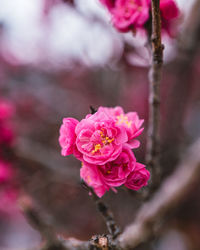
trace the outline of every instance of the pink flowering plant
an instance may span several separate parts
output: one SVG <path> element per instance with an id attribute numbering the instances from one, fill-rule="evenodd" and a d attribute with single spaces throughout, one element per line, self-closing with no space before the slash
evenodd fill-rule
<path id="1" fill-rule="evenodd" d="M 118 31 L 122 32 L 126 32 L 131 31 L 135 33 L 138 30 L 144 30 L 148 27 L 148 23 L 151 23 L 151 0 L 99 0 L 108 10 L 111 16 L 111 21 L 113 25 Z M 180 12 L 175 1 L 176 0 L 160 0 L 160 10 L 161 14 L 162 30 L 166 32 L 171 36 L 173 36 L 173 32 L 172 25 L 173 21 L 180 15 Z"/>
<path id="2" fill-rule="evenodd" d="M 89 114 L 83 119 L 80 122 L 73 118 L 64 118 L 60 130 L 59 142 L 62 149 L 60 153 L 64 156 L 72 154 L 83 163 L 80 172 L 81 178 L 86 182 L 88 186 L 92 187 L 97 195 L 101 197 L 110 189 L 116 191 L 115 187 L 119 187 L 123 184 L 130 189 L 137 190 L 146 185 L 150 175 L 148 170 L 146 170 L 145 166 L 137 162 L 134 154 L 131 149 L 138 148 L 140 144 L 136 138 L 141 134 L 143 130 L 142 126 L 143 122 L 138 116 L 136 112 L 129 112 L 126 115 L 121 107 L 110 108 L 104 107 L 100 107 L 95 114 Z"/>

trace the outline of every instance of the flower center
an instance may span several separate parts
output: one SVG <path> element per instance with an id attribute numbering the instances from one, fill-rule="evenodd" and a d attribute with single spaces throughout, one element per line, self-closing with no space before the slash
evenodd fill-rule
<path id="1" fill-rule="evenodd" d="M 92 150 L 92 152 L 93 154 L 97 152 L 102 148 L 101 145 L 102 144 L 97 144 L 94 146 L 94 150 Z"/>
<path id="2" fill-rule="evenodd" d="M 114 141 L 114 138 L 111 138 L 105 135 L 103 131 L 105 130 L 103 128 L 100 132 L 100 135 L 101 143 L 96 144 L 94 145 L 94 149 L 92 150 L 92 154 L 96 154 L 95 153 L 100 151 L 100 149 L 104 147 L 106 145 L 108 145 Z"/>
<path id="3" fill-rule="evenodd" d="M 125 124 L 123 125 L 126 125 L 129 129 L 131 127 L 132 121 L 129 121 L 128 117 L 126 115 L 120 114 L 121 115 L 117 116 L 117 120 L 116 124 L 119 125 Z"/>

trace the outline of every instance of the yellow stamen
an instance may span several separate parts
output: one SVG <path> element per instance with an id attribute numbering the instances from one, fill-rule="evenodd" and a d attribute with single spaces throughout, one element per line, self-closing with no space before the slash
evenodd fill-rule
<path id="1" fill-rule="evenodd" d="M 99 132 L 101 137 L 101 140 L 103 145 L 99 144 L 97 144 L 95 145 L 93 151 L 92 149 L 92 154 L 93 154 L 99 151 L 102 147 L 102 146 L 107 145 L 113 142 L 114 140 L 114 138 L 111 138 L 107 136 L 105 136 L 103 131 L 105 130 L 103 129 L 101 129 L 102 131 Z"/>
<path id="2" fill-rule="evenodd" d="M 100 136 L 103 137 L 104 137 L 104 135 L 102 131 L 100 131 Z"/>
<path id="3" fill-rule="evenodd" d="M 87 182 L 90 183 L 91 183 L 91 179 L 90 176 L 87 176 Z"/>
<path id="4" fill-rule="evenodd" d="M 115 140 L 114 139 L 113 137 L 112 139 L 108 139 L 107 142 L 110 143 Z"/>
<path id="5" fill-rule="evenodd" d="M 128 117 L 126 115 L 120 114 L 122 115 L 117 116 L 117 120 L 116 124 L 120 125 L 121 124 L 125 124 L 129 129 L 131 127 L 132 121 L 129 121 Z"/>
<path id="6" fill-rule="evenodd" d="M 101 144 L 96 144 L 94 150 L 92 151 L 93 155 L 95 153 L 101 149 Z"/>

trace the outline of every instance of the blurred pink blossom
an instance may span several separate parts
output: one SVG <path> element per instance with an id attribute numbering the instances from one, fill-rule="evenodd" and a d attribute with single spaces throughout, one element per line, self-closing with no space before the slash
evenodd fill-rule
<path id="1" fill-rule="evenodd" d="M 0 160 L 0 185 L 10 180 L 12 176 L 12 172 L 10 164 L 6 162 L 4 162 Z"/>
<path id="2" fill-rule="evenodd" d="M 180 13 L 179 9 L 175 1 L 173 0 L 161 0 L 160 3 L 160 10 L 161 14 L 162 28 L 163 31 L 167 32 L 168 35 L 172 37 L 176 34 L 176 26 L 174 26 L 174 20 L 179 17 Z"/>
<path id="3" fill-rule="evenodd" d="M 115 27 L 116 28 L 120 31 L 123 32 L 127 32 L 131 30 L 134 31 L 138 28 L 141 28 L 145 24 L 149 17 L 149 8 L 150 0 L 121 0 L 111 1 L 113 0 L 107 1 L 103 0 L 105 1 L 100 0 L 108 9 L 110 11 L 112 18 L 112 22 Z"/>
<path id="4" fill-rule="evenodd" d="M 138 29 L 145 29 L 145 24 L 150 20 L 151 16 L 151 0 L 99 0 L 105 6 L 106 6 L 111 15 L 112 24 L 113 24 L 115 28 L 122 32 L 126 32 L 131 31 L 135 32 Z M 162 23 L 162 29 L 167 32 L 171 37 L 173 32 L 172 25 L 172 20 L 176 19 L 179 16 L 180 12 L 174 0 L 160 0 L 160 7 Z"/>
<path id="5" fill-rule="evenodd" d="M 7 119 L 10 119 L 12 116 L 14 112 L 14 109 L 12 104 L 4 100 L 0 100 L 0 121 Z"/>
<path id="6" fill-rule="evenodd" d="M 14 137 L 13 129 L 11 124 L 10 120 L 14 113 L 14 109 L 13 105 L 9 102 L 5 100 L 1 99 L 0 102 L 0 152 L 2 151 L 2 147 L 6 146 L 6 147 L 11 145 L 13 141 Z"/>

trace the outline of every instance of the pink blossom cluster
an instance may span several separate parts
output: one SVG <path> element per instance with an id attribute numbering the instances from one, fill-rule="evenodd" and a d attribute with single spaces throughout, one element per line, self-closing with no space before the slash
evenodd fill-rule
<path id="1" fill-rule="evenodd" d="M 99 197 L 103 196 L 105 192 L 111 189 L 115 191 L 115 187 L 118 187 L 124 184 L 129 189 L 137 190 L 146 185 L 150 176 L 149 172 L 144 165 L 137 162 L 134 154 L 131 149 L 139 147 L 140 143 L 136 138 L 141 134 L 143 130 L 142 126 L 143 122 L 138 116 L 136 112 L 130 112 L 125 114 L 121 107 L 110 108 L 104 107 L 100 107 L 95 114 L 89 114 L 83 119 L 80 122 L 73 118 L 64 118 L 60 130 L 59 142 L 62 148 L 61 155 L 66 156 L 72 154 L 83 163 L 80 172 L 81 178 L 90 186 L 91 186 Z"/>
<path id="2" fill-rule="evenodd" d="M 106 6 L 108 10 L 111 15 L 112 24 L 113 24 L 115 28 L 122 32 L 126 32 L 131 31 L 135 32 L 139 29 L 144 29 L 151 17 L 151 0 L 98 0 L 105 6 Z M 160 8 L 162 25 L 162 29 L 166 31 L 170 35 L 172 35 L 172 26 L 171 24 L 173 20 L 179 16 L 180 12 L 175 1 L 173 0 L 160 0 Z"/>

